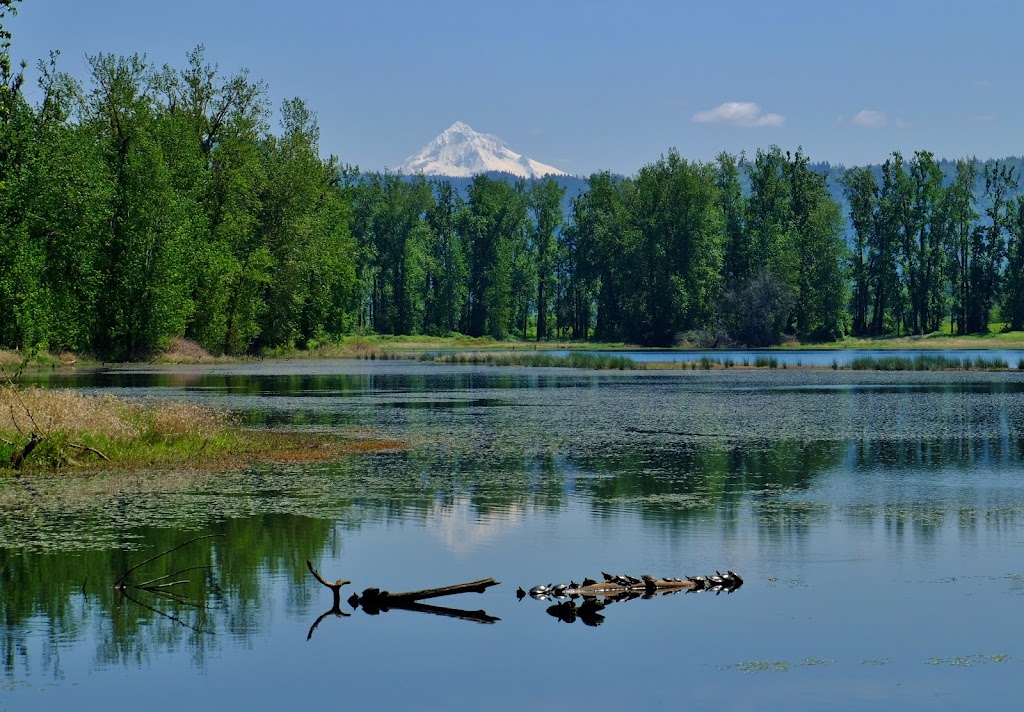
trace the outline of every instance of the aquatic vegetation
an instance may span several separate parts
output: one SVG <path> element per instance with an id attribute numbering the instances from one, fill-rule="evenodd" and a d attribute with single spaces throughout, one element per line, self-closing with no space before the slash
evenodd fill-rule
<path id="1" fill-rule="evenodd" d="M 746 673 L 769 672 L 785 672 L 797 667 L 811 667 L 824 665 L 834 663 L 835 659 L 825 658 L 804 658 L 798 663 L 794 663 L 785 660 L 769 661 L 745 661 L 725 666 L 721 666 L 721 669 L 728 670 L 735 670 Z"/>
<path id="2" fill-rule="evenodd" d="M 1007 369 L 1008 365 L 1005 359 L 998 357 L 988 358 L 981 356 L 975 358 L 965 357 L 963 359 L 941 355 L 925 354 L 917 354 L 913 356 L 885 356 L 881 357 L 863 356 L 854 357 L 845 368 L 851 370 L 902 371 L 1001 370 Z"/>
<path id="3" fill-rule="evenodd" d="M 997 663 L 1002 663 L 1010 660 L 1010 656 L 1004 653 L 990 655 L 978 654 L 974 654 L 962 656 L 956 656 L 947 658 L 935 657 L 929 658 L 928 664 L 935 665 L 948 665 L 958 667 L 967 667 L 980 664 Z"/>
<path id="4" fill-rule="evenodd" d="M 746 673 L 752 673 L 768 671 L 789 671 L 793 665 L 787 661 L 779 660 L 781 661 L 745 661 L 729 665 L 723 666 L 722 669 L 729 670 L 735 670 Z"/>

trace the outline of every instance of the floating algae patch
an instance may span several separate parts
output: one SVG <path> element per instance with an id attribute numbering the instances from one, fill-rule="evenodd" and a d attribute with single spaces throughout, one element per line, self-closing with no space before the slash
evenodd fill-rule
<path id="1" fill-rule="evenodd" d="M 974 654 L 963 656 L 957 656 L 945 658 L 939 657 L 933 657 L 928 659 L 928 664 L 933 665 L 946 665 L 958 667 L 969 667 L 981 664 L 1001 663 L 1008 662 L 1011 658 L 1006 654 L 1000 653 L 991 655 L 979 654 Z"/>
<path id="2" fill-rule="evenodd" d="M 720 667 L 724 670 L 734 670 L 746 673 L 769 672 L 782 672 L 790 670 L 792 666 L 790 662 L 786 661 L 745 661 Z"/>
<path id="3" fill-rule="evenodd" d="M 942 503 L 922 503 L 899 502 L 888 504 L 867 504 L 853 505 L 847 508 L 847 514 L 858 519 L 879 519 L 889 524 L 911 524 L 920 526 L 935 527 L 941 527 L 953 513 L 950 506 Z"/>
<path id="4" fill-rule="evenodd" d="M 798 667 L 814 667 L 834 663 L 835 659 L 823 658 L 805 658 L 795 663 L 786 660 L 770 661 L 745 661 L 719 667 L 724 670 L 734 670 L 746 673 L 773 672 L 785 672 Z"/>
<path id="5" fill-rule="evenodd" d="M 884 658 L 882 659 L 868 659 L 860 661 L 860 665 L 875 666 L 882 666 L 889 665 L 893 663 L 893 658 Z"/>
<path id="6" fill-rule="evenodd" d="M 766 501 L 753 501 L 750 508 L 761 524 L 788 524 L 807 525 L 824 522 L 830 517 L 835 508 L 832 504 L 808 501 L 770 500 Z"/>
<path id="7" fill-rule="evenodd" d="M 135 548 L 136 532 L 148 527 L 169 528 L 190 531 L 203 528 L 213 521 L 271 514 L 286 514 L 325 519 L 338 518 L 343 521 L 351 516 L 351 500 L 366 490 L 357 479 L 340 476 L 330 465 L 277 466 L 222 473 L 192 470 L 174 472 L 116 473 L 73 477 L 41 476 L 28 478 L 0 480 L 0 549 L 26 549 L 34 551 L 66 551 L 111 548 Z"/>
<path id="8" fill-rule="evenodd" d="M 637 504 L 652 505 L 679 510 L 690 509 L 705 509 L 717 506 L 721 503 L 720 497 L 715 497 L 709 494 L 695 493 L 688 494 L 680 493 L 659 493 L 655 494 L 635 494 L 616 497 L 616 501 L 625 504 Z"/>

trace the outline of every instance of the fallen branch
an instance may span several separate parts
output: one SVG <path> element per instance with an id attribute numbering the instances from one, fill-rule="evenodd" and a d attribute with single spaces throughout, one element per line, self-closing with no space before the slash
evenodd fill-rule
<path id="1" fill-rule="evenodd" d="M 442 587 L 414 591 L 393 593 L 388 591 L 371 588 L 364 591 L 360 601 L 365 602 L 376 601 L 382 604 L 385 600 L 389 606 L 393 607 L 404 602 L 412 602 L 439 597 L 464 593 L 483 593 L 486 589 L 499 583 L 492 578 L 487 578 L 469 582 Z"/>
<path id="2" fill-rule="evenodd" d="M 157 560 L 169 554 L 190 544 L 203 539 L 223 536 L 220 534 L 210 534 L 196 537 L 182 543 L 151 557 L 128 569 L 114 584 L 114 588 L 120 590 L 124 590 L 127 585 L 127 579 L 130 574 L 136 570 L 147 564 Z"/>
<path id="3" fill-rule="evenodd" d="M 354 609 L 362 605 L 364 612 L 373 615 L 394 609 L 414 611 L 486 624 L 497 622 L 499 618 L 488 615 L 485 611 L 473 611 L 422 604 L 417 601 L 468 592 L 483 593 L 486 589 L 499 583 L 492 578 L 487 578 L 474 581 L 436 588 L 394 593 L 376 588 L 365 589 L 361 596 L 354 593 L 347 601 Z M 313 566 L 307 559 L 307 567 L 318 582 L 332 591 L 333 597 L 333 607 L 319 616 L 310 628 L 307 637 L 308 641 L 323 619 L 332 614 L 339 618 L 349 616 L 340 610 L 340 593 L 342 586 L 352 582 L 346 580 L 328 581 Z"/>
<path id="4" fill-rule="evenodd" d="M 68 443 L 68 446 L 75 449 L 92 452 L 97 455 L 105 461 L 110 462 L 110 458 L 104 454 L 104 453 L 97 449 L 86 445 L 74 443 Z"/>
<path id="5" fill-rule="evenodd" d="M 143 582 L 134 585 L 138 588 L 145 588 L 155 583 L 181 574 L 189 571 L 203 569 L 212 569 L 212 565 L 200 565 L 186 568 Z"/>

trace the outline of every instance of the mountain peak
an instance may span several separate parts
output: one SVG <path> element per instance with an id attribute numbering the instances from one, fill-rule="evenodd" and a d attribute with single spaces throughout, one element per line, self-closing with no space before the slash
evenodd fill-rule
<path id="1" fill-rule="evenodd" d="M 466 177 L 491 171 L 511 173 L 523 178 L 535 178 L 547 175 L 568 175 L 565 171 L 537 162 L 514 151 L 499 137 L 477 132 L 461 121 L 456 121 L 420 151 L 393 169 L 408 174 L 419 174 L 439 176 Z"/>

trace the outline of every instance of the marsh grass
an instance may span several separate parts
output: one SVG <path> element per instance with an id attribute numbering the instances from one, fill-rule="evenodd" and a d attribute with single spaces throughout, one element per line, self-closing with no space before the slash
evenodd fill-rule
<path id="1" fill-rule="evenodd" d="M 1009 368 L 1006 360 L 998 357 L 988 358 L 981 356 L 974 358 L 966 357 L 962 359 L 932 354 L 917 354 L 911 357 L 905 356 L 889 356 L 875 357 L 861 356 L 853 358 L 844 368 L 851 370 L 906 371 L 1003 370 Z"/>
<path id="2" fill-rule="evenodd" d="M 423 353 L 419 357 L 420 361 L 473 365 L 576 368 L 596 370 L 643 370 L 645 365 L 621 356 L 594 354 L 570 353 L 564 357 L 541 352 L 503 353 L 499 354 L 482 352 L 464 352 L 462 353 L 440 354 Z"/>
<path id="3" fill-rule="evenodd" d="M 332 459 L 354 451 L 371 451 L 401 447 L 400 443 L 379 441 L 369 438 L 356 439 L 243 428 L 236 418 L 220 410 L 189 403 L 127 400 L 106 394 L 85 394 L 74 391 L 9 385 L 0 387 L 0 471 L 11 469 L 14 457 L 21 452 L 33 434 L 42 438 L 24 462 L 24 470 L 103 467 L 139 467 L 184 463 L 225 467 L 257 460 L 294 462 Z"/>
<path id="4" fill-rule="evenodd" d="M 642 362 L 623 356 L 569 352 L 566 356 L 533 351 L 506 353 L 468 352 L 444 353 L 440 354 L 426 352 L 418 355 L 418 360 L 428 362 L 473 365 L 577 368 L 595 370 L 642 370 L 665 371 L 679 370 L 699 371 L 736 368 L 738 364 L 732 356 L 714 357 L 705 354 L 692 360 Z M 780 368 L 780 363 L 775 356 L 760 355 L 756 357 L 752 366 L 749 358 L 744 358 L 740 364 L 745 368 Z M 781 368 L 787 368 L 783 362 Z"/>

